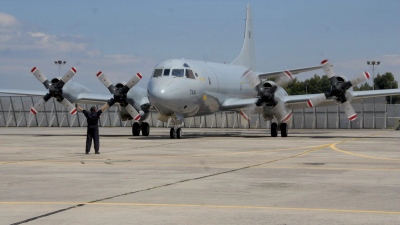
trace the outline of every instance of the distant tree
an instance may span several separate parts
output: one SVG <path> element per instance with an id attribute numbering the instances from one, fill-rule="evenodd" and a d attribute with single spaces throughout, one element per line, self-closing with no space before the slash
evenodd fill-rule
<path id="1" fill-rule="evenodd" d="M 397 89 L 398 87 L 398 83 L 394 78 L 393 74 L 389 72 L 386 72 L 386 73 L 382 75 L 378 74 L 376 78 L 374 79 L 375 89 Z M 400 104 L 400 96 L 392 96 L 392 103 L 395 104 Z M 391 104 L 390 100 L 390 96 L 388 96 L 386 97 L 387 103 Z"/>
<path id="2" fill-rule="evenodd" d="M 288 85 L 286 89 L 289 95 L 311 94 L 322 93 L 323 93 L 330 90 L 331 86 L 330 81 L 326 75 L 325 75 L 321 77 L 320 76 L 315 74 L 314 77 L 311 78 L 304 81 L 298 81 L 296 77 L 292 83 Z"/>
<path id="3" fill-rule="evenodd" d="M 289 95 L 314 94 L 319 93 L 323 93 L 330 90 L 331 86 L 330 81 L 326 75 L 320 76 L 315 74 L 313 77 L 304 81 L 298 81 L 296 77 L 293 82 L 286 87 L 286 90 Z M 392 89 L 398 88 L 398 82 L 394 78 L 393 74 L 389 72 L 382 75 L 378 74 L 374 81 L 375 86 L 375 90 L 382 89 Z M 353 91 L 358 91 L 373 90 L 372 86 L 367 82 L 361 85 L 353 87 Z M 392 104 L 400 104 L 400 96 L 392 96 Z M 390 105 L 390 96 L 388 96 L 387 101 Z"/>
<path id="4" fill-rule="evenodd" d="M 370 84 L 366 82 L 367 83 L 365 83 L 361 85 L 360 86 L 360 87 L 357 86 L 353 87 L 353 90 L 355 91 L 359 91 L 372 90 L 373 89 L 371 85 Z"/>

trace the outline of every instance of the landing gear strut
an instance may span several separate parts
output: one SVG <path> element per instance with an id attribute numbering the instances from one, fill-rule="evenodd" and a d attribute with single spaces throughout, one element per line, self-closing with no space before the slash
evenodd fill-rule
<path id="1" fill-rule="evenodd" d="M 132 132 L 133 136 L 139 136 L 141 131 L 142 133 L 142 135 L 145 136 L 149 136 L 150 132 L 150 127 L 148 123 L 147 122 L 143 122 L 140 124 L 136 122 L 132 125 Z"/>

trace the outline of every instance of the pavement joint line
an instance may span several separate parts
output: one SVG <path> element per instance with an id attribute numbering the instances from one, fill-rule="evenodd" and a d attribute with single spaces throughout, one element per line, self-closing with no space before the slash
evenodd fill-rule
<path id="1" fill-rule="evenodd" d="M 305 155 L 312 152 L 322 149 L 329 146 L 329 144 L 325 144 L 315 148 L 290 156 L 263 162 L 252 165 L 242 167 L 234 169 L 224 171 L 212 174 L 202 176 L 193 178 L 190 178 L 174 182 L 161 185 L 154 186 L 149 188 L 139 190 L 126 193 L 95 200 L 85 203 L 83 203 L 48 213 L 34 217 L 29 218 L 25 220 L 11 224 L 12 225 L 17 225 L 25 223 L 42 218 L 49 216 L 79 207 L 82 207 L 90 203 L 95 203 L 120 197 L 138 193 L 153 190 L 160 188 L 171 186 L 188 182 L 192 181 L 199 180 L 224 174 L 226 174 L 242 170 L 253 168 L 262 165 L 296 157 Z"/>
<path id="2" fill-rule="evenodd" d="M 307 211 L 319 211 L 337 213 L 337 212 L 350 213 L 359 213 L 382 214 L 387 214 L 400 215 L 400 211 L 393 211 L 371 210 L 342 209 L 318 208 L 292 207 L 261 206 L 241 205 L 220 205 L 198 204 L 169 204 L 153 203 L 113 202 L 95 202 L 91 203 L 73 202 L 0 202 L 0 205 L 63 205 L 76 205 L 69 208 L 74 208 L 86 205 L 89 206 L 122 206 L 145 207 L 186 207 L 209 208 L 236 209 L 256 209 L 279 210 Z M 13 224 L 18 224 L 17 222 Z"/>

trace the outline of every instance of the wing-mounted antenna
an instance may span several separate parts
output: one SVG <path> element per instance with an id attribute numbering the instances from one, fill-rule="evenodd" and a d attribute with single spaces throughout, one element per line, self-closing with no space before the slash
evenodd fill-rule
<path id="1" fill-rule="evenodd" d="M 243 46 L 240 54 L 239 55 L 231 64 L 243 66 L 255 70 L 255 55 L 254 38 L 253 25 L 251 9 L 250 4 L 248 4 L 247 9 L 246 23 L 245 27 L 244 40 Z"/>

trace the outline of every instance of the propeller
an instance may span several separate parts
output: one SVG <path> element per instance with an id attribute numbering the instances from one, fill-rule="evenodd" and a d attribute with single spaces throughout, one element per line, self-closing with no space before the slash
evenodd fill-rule
<path id="1" fill-rule="evenodd" d="M 107 104 L 111 106 L 115 102 L 121 103 L 119 104 L 124 107 L 134 120 L 136 121 L 140 120 L 141 116 L 140 115 L 137 111 L 132 105 L 128 103 L 127 98 L 127 94 L 130 89 L 134 86 L 142 79 L 142 75 L 140 73 L 136 73 L 136 75 L 131 78 L 125 85 L 121 85 L 115 86 L 112 83 L 107 77 L 105 74 L 100 71 L 99 71 L 96 76 L 110 92 L 112 95 L 113 93 L 113 98 L 110 99 Z"/>
<path id="2" fill-rule="evenodd" d="M 59 80 L 54 78 L 51 83 L 42 73 L 37 67 L 33 67 L 31 72 L 49 91 L 45 96 L 33 105 L 30 110 L 32 114 L 36 114 L 43 109 L 46 102 L 52 97 L 56 98 L 60 102 L 61 102 L 70 114 L 74 115 L 77 111 L 73 104 L 63 97 L 63 88 L 66 83 L 76 74 L 77 70 L 73 67 Z"/>
<path id="3" fill-rule="evenodd" d="M 327 99 L 334 98 L 343 105 L 347 117 L 351 122 L 357 118 L 357 115 L 346 96 L 347 90 L 354 86 L 365 82 L 370 78 L 370 74 L 367 72 L 365 72 L 361 75 L 349 81 L 344 81 L 343 78 L 335 76 L 331 65 L 328 60 L 322 60 L 321 64 L 323 68 L 331 83 L 331 90 L 314 96 L 307 101 L 307 105 L 311 108 L 315 107 L 320 104 Z"/>
<path id="4" fill-rule="evenodd" d="M 244 78 L 249 82 L 250 86 L 256 90 L 258 94 L 258 99 L 255 104 L 256 106 L 260 106 L 264 104 L 267 106 L 272 106 L 274 114 L 280 122 L 285 123 L 290 119 L 292 115 L 292 111 L 287 109 L 284 104 L 284 103 L 280 98 L 275 96 L 278 86 L 282 86 L 286 85 L 292 81 L 293 77 L 290 71 L 284 71 L 281 76 L 277 77 L 276 82 L 272 82 L 270 81 L 266 82 L 262 82 L 250 69 L 243 74 Z"/>

